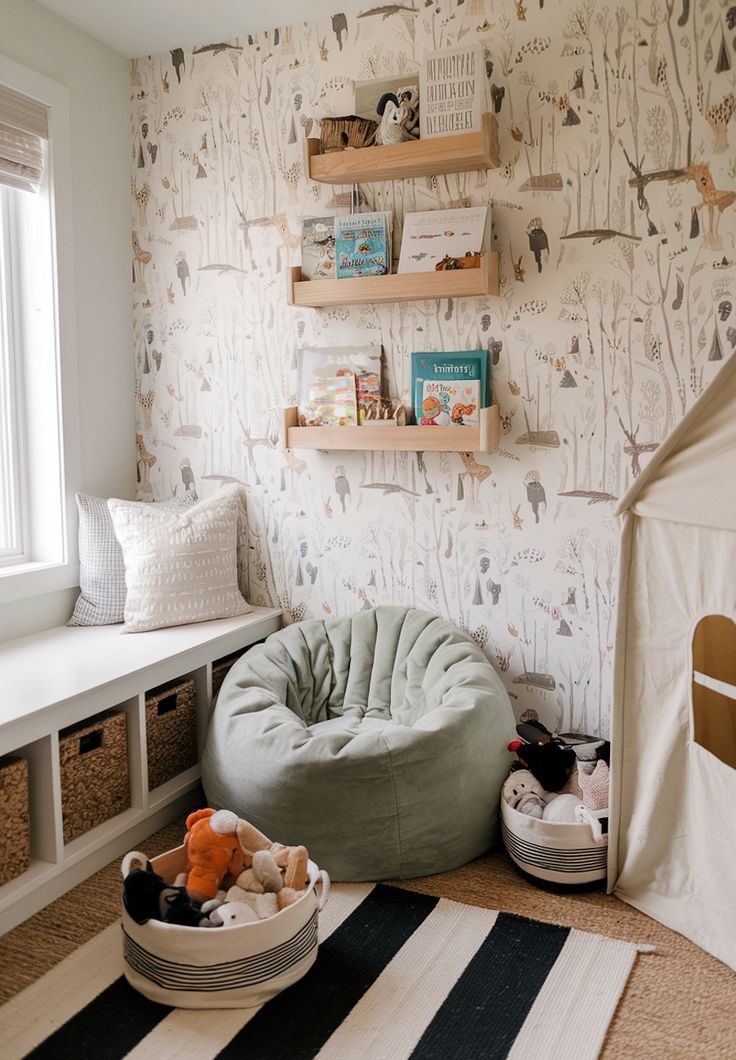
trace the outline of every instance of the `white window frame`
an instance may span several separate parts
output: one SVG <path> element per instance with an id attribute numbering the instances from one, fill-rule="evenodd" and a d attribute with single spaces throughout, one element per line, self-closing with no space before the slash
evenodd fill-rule
<path id="1" fill-rule="evenodd" d="M 48 352 L 55 366 L 54 393 L 47 395 L 47 402 L 55 402 L 56 422 L 53 426 L 52 447 L 59 466 L 53 493 L 54 510 L 44 513 L 39 507 L 41 499 L 34 490 L 34 455 L 28 452 L 25 473 L 29 481 L 35 515 L 26 528 L 32 544 L 30 555 L 16 563 L 0 566 L 0 604 L 29 597 L 75 587 L 78 583 L 79 575 L 74 494 L 80 487 L 81 459 L 78 428 L 78 384 L 76 346 L 76 300 L 74 278 L 74 234 L 72 208 L 71 151 L 68 90 L 63 86 L 5 57 L 0 54 L 0 83 L 41 102 L 48 108 L 49 137 L 46 174 L 39 196 L 45 196 L 51 221 L 52 259 L 49 311 L 53 321 L 53 348 Z M 34 426 L 26 416 L 25 432 L 33 432 Z M 49 525 L 54 527 L 53 535 L 43 534 Z M 53 466 L 47 472 L 56 478 L 57 469 Z M 35 464 L 40 467 L 41 462 L 36 455 Z"/>
<path id="2" fill-rule="evenodd" d="M 3 407 L 0 411 L 0 421 L 13 439 L 10 449 L 3 447 L 3 454 L 8 466 L 4 477 L 20 491 L 20 496 L 12 497 L 10 510 L 4 516 L 13 526 L 14 534 L 20 545 L 18 549 L 0 549 L 0 568 L 27 562 L 29 558 L 28 547 L 27 498 L 24 449 L 23 372 L 16 332 L 17 309 L 11 263 L 18 257 L 15 242 L 14 220 L 9 205 L 10 190 L 0 185 L 0 233 L 5 233 L 0 239 L 0 298 L 4 301 L 0 311 L 0 338 L 8 354 L 0 363 L 0 371 L 5 377 L 3 391 Z"/>

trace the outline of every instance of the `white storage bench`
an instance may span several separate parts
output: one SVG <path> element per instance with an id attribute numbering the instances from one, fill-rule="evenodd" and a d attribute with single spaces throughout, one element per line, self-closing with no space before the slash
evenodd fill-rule
<path id="1" fill-rule="evenodd" d="M 122 634 L 120 625 L 97 627 L 60 627 L 0 644 L 0 757 L 15 753 L 30 762 L 31 864 L 27 871 L 0 887 L 0 935 L 201 801 L 198 764 L 149 792 L 145 719 L 145 692 L 184 676 L 195 681 L 198 745 L 201 749 L 212 704 L 212 663 L 261 640 L 281 627 L 280 609 L 257 608 L 245 616 L 134 634 Z M 130 790 L 130 807 L 66 844 L 63 835 L 59 742 L 59 731 L 112 709 L 125 712 L 127 723 L 127 749 Z"/>

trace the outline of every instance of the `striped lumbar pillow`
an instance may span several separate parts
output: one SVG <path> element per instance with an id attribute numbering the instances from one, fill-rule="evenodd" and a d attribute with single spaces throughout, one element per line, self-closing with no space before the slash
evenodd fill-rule
<path id="1" fill-rule="evenodd" d="M 108 503 L 116 535 L 123 553 L 127 593 L 124 613 L 124 632 L 136 632 L 246 614 L 251 610 L 238 588 L 237 544 L 240 500 L 238 487 L 232 487 L 179 512 L 163 511 L 157 506 L 112 499 Z"/>

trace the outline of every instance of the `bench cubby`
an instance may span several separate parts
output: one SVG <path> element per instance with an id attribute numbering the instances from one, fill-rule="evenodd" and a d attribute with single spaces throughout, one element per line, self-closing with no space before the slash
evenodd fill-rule
<path id="1" fill-rule="evenodd" d="M 256 608 L 246 616 L 136 634 L 122 634 L 120 626 L 94 627 L 60 627 L 0 644 L 0 672 L 4 676 L 0 707 L 0 758 L 11 755 L 27 760 L 30 828 L 30 864 L 26 870 L 0 886 L 0 933 L 5 932 L 163 826 L 202 802 L 199 760 L 212 707 L 212 664 L 257 643 L 282 626 L 280 609 Z M 125 715 L 129 795 L 127 807 L 65 841 L 59 735 L 73 726 L 81 726 L 107 710 Z M 192 764 L 150 788 L 145 701 L 152 690 L 184 681 L 193 682 L 197 756 Z"/>

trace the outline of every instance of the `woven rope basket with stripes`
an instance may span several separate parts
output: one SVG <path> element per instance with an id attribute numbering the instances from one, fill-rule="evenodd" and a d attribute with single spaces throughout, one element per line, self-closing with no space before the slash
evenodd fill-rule
<path id="1" fill-rule="evenodd" d="M 154 1002 L 175 1007 L 193 1009 L 224 1008 L 247 1008 L 259 1006 L 304 976 L 316 959 L 318 946 L 317 928 L 319 912 L 325 903 L 329 888 L 328 876 L 311 861 L 308 866 L 309 886 L 300 899 L 274 916 L 256 923 L 210 929 L 185 927 L 152 920 L 140 926 L 123 909 L 122 922 L 125 978 L 135 989 Z M 153 869 L 167 881 L 173 881 L 178 873 L 186 870 L 186 853 L 183 845 L 152 860 Z"/>
<path id="2" fill-rule="evenodd" d="M 543 881 L 569 885 L 587 884 L 605 879 L 607 866 L 608 837 L 604 834 L 600 842 L 595 842 L 589 824 L 564 824 L 544 821 L 520 812 L 501 800 L 501 811 L 503 840 L 510 857 L 522 871 Z"/>

